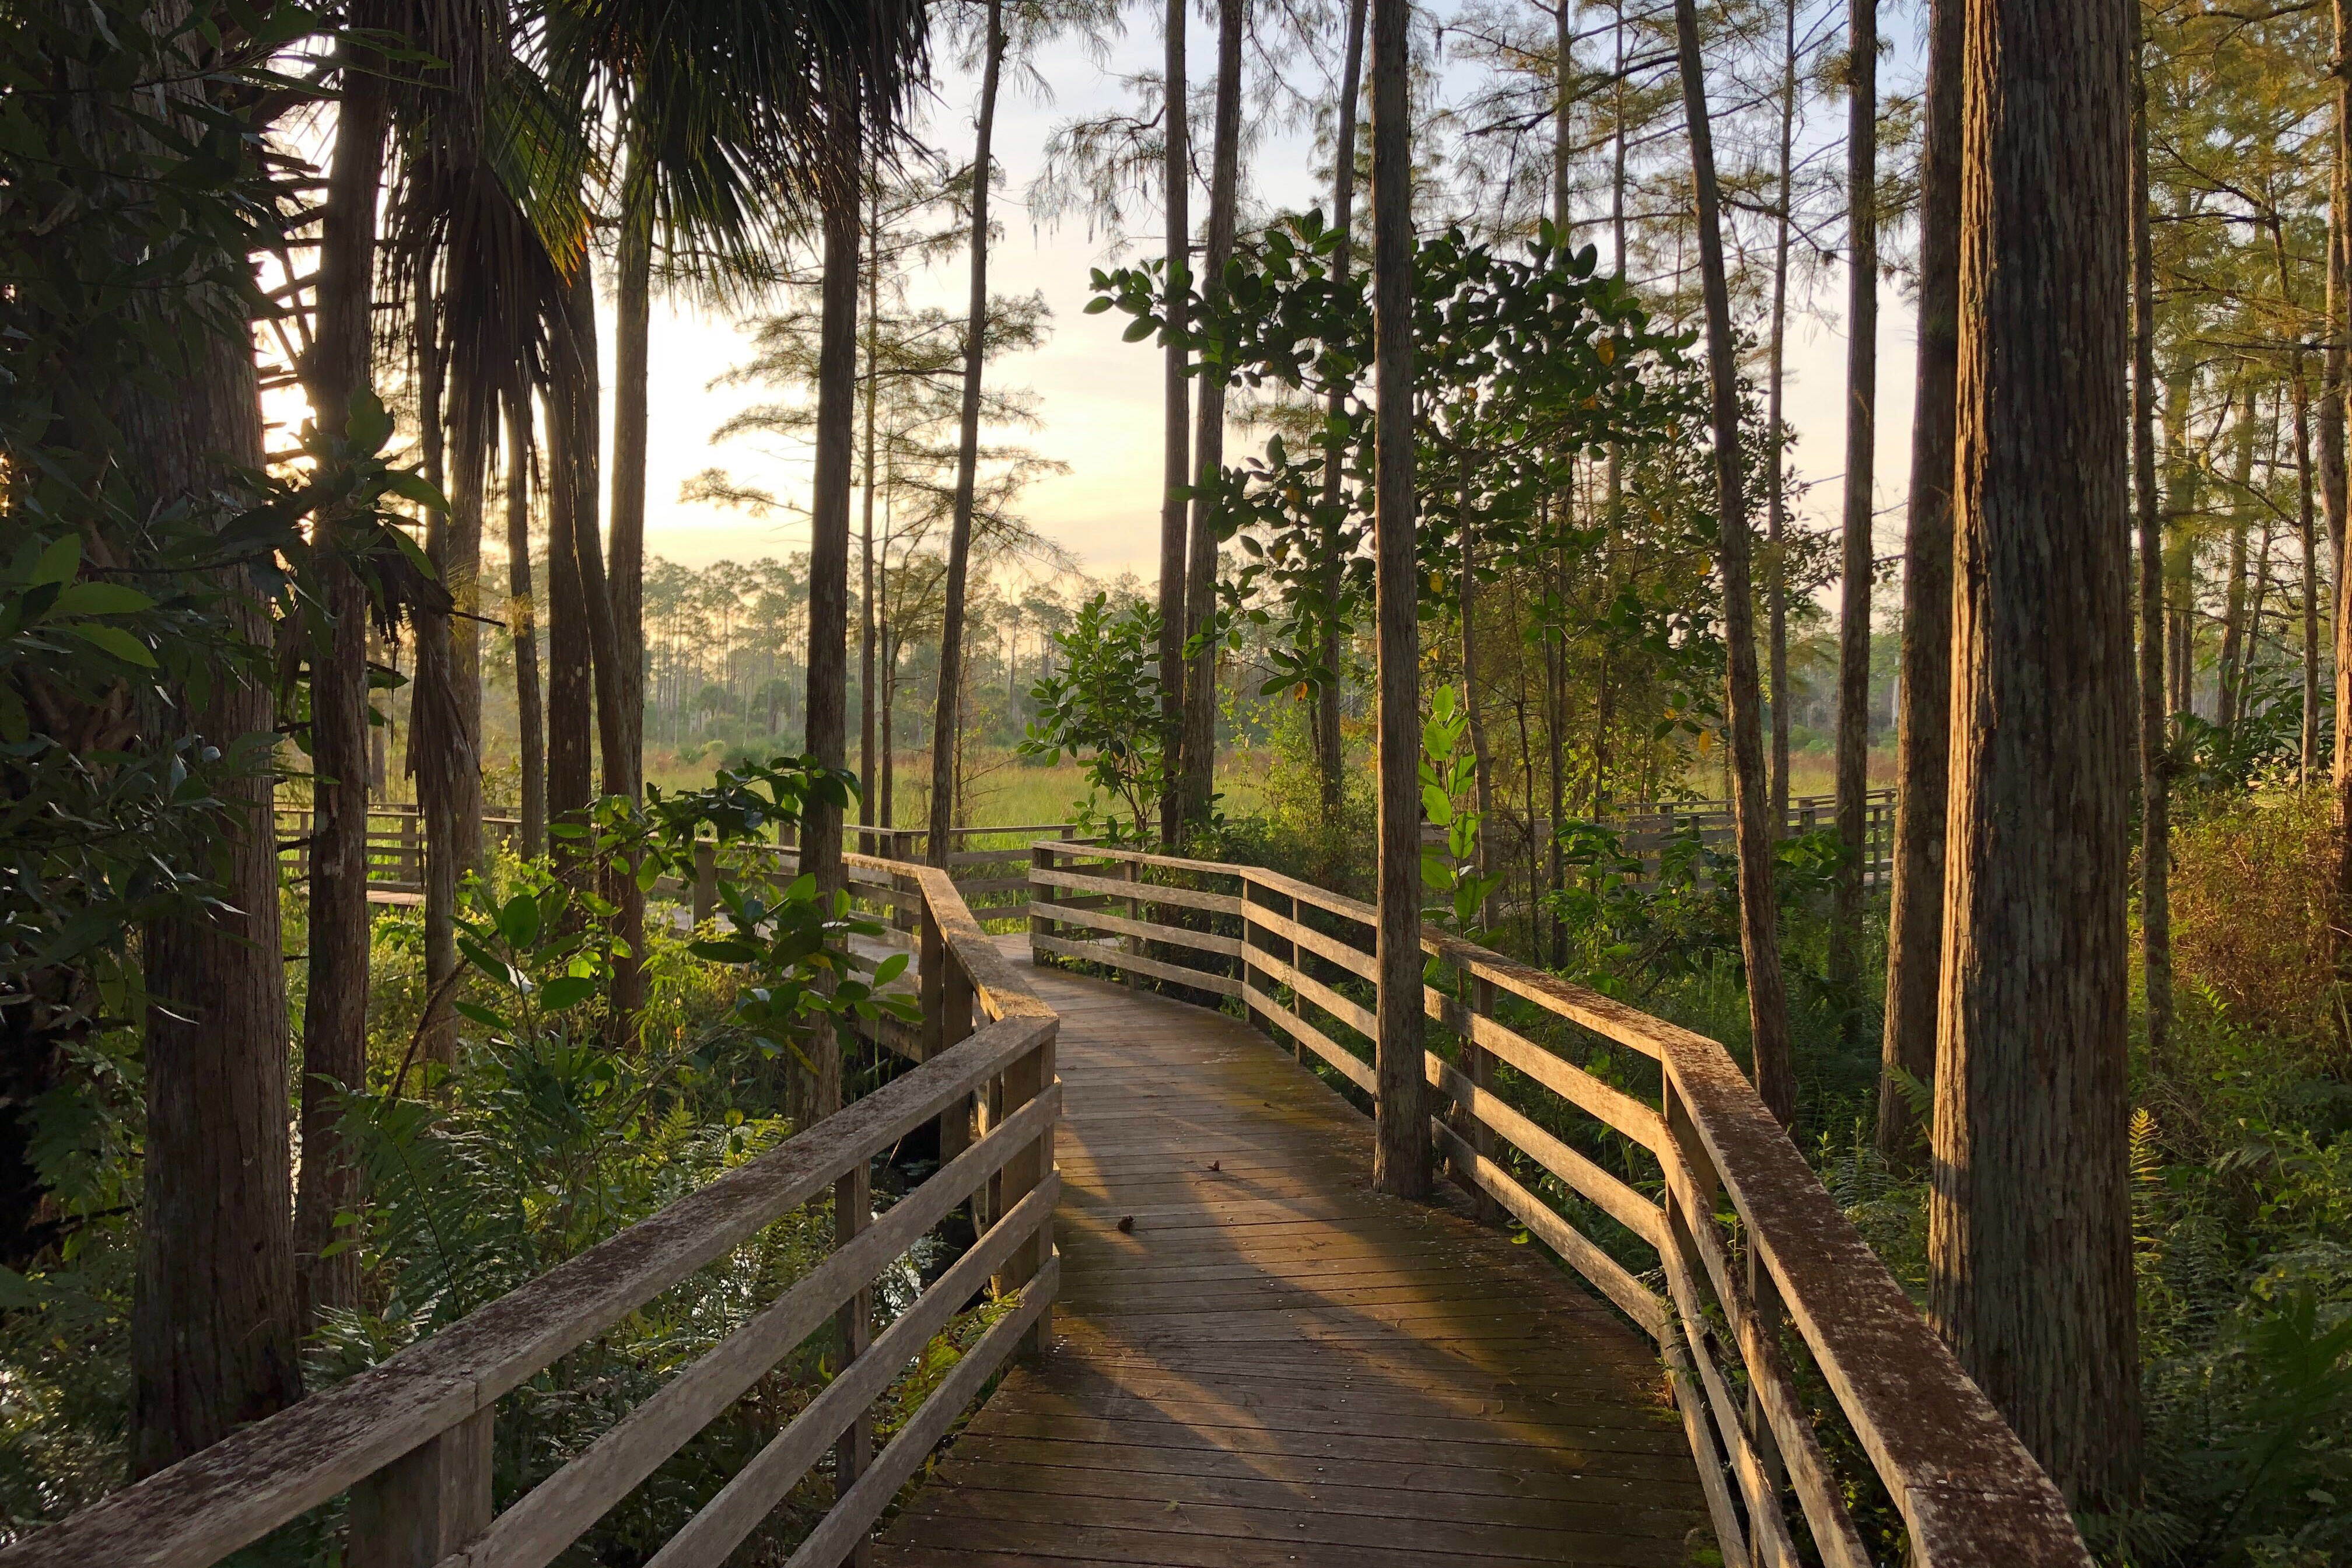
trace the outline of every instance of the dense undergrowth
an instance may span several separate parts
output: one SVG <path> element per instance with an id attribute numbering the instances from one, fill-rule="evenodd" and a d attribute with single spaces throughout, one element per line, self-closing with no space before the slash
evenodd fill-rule
<path id="1" fill-rule="evenodd" d="M 782 1054 L 747 1001 L 766 975 L 698 954 L 712 932 L 674 933 L 655 921 L 647 961 L 651 996 L 635 1043 L 611 1043 L 600 984 L 585 984 L 609 960 L 593 925 L 566 919 L 570 896 L 542 864 L 503 859 L 473 900 L 459 1054 L 453 1068 L 426 1066 L 416 1055 L 425 964 L 420 921 L 403 911 L 380 914 L 373 925 L 368 1095 L 352 1101 L 345 1121 L 365 1171 L 363 1208 L 347 1218 L 345 1242 L 362 1253 L 363 1305 L 329 1316 L 305 1345 L 306 1386 L 314 1393 L 385 1359 L 788 1138 Z M 136 1248 L 139 1092 L 136 1055 L 120 1038 L 96 1079 L 112 1092 L 62 1099 L 42 1123 L 41 1160 L 71 1226 L 49 1267 L 0 1275 L 0 1531 L 11 1535 L 83 1507 L 122 1481 L 129 1416 L 128 1337 Z M 545 1478 L 803 1276 L 832 1249 L 833 1215 L 822 1201 L 786 1216 L 510 1394 L 498 1409 L 494 1486 L 500 1508 Z M 830 1326 L 803 1344 L 595 1526 L 562 1561 L 617 1564 L 643 1562 L 823 1387 L 840 1363 Z M 996 1315 L 990 1303 L 959 1319 L 897 1383 L 876 1413 L 884 1441 Z M 833 1479 L 822 1464 L 745 1544 L 738 1562 L 781 1562 L 831 1502 Z M 237 1561 L 270 1564 L 333 1562 L 338 1552 L 339 1504 L 289 1527 Z M 876 1310 L 886 1322 L 920 1293 L 919 1258 L 908 1258 L 877 1283 Z M 896 1069 L 878 1050 L 864 1046 L 845 1066 L 847 1096 L 869 1092 Z M 923 1170 L 883 1167 L 875 1177 L 878 1203 Z M 497 973 L 508 963 L 534 981 L 529 994 Z"/>

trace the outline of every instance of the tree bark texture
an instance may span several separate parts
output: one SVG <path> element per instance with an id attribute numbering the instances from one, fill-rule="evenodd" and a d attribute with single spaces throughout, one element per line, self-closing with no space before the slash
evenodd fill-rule
<path id="1" fill-rule="evenodd" d="M 1163 473 L 1158 603 L 1161 621 L 1159 664 L 1166 782 L 1160 805 L 1162 843 L 1173 847 L 1181 827 L 1181 784 L 1178 769 L 1183 741 L 1185 602 L 1187 489 L 1192 480 L 1190 386 L 1186 374 L 1188 352 L 1181 340 L 1189 321 L 1190 194 L 1188 81 L 1186 68 L 1187 0 L 1167 0 L 1164 16 L 1165 47 L 1163 73 L 1166 332 L 1163 363 Z"/>
<path id="2" fill-rule="evenodd" d="M 2231 520 L 2224 585 L 2223 637 L 2217 673 L 2217 723 L 2227 729 L 2239 719 L 2243 670 L 2250 645 L 2247 587 L 2248 546 L 2252 504 L 2251 490 L 2256 432 L 2255 388 L 2249 383 L 2232 435 Z"/>
<path id="3" fill-rule="evenodd" d="M 595 459 L 593 448 L 585 451 L 572 407 L 580 398 L 564 384 L 580 374 L 566 346 L 560 339 L 554 349 L 546 442 L 549 486 L 547 747 L 548 812 L 551 827 L 584 825 L 594 794 L 593 772 L 593 689 L 588 611 L 574 537 L 581 529 L 596 527 Z M 559 868 L 575 868 L 583 857 L 578 837 L 551 837 L 551 856 Z"/>
<path id="4" fill-rule="evenodd" d="M 857 405 L 858 265 L 861 244 L 863 139 L 859 87 L 852 80 L 837 79 L 828 87 L 827 173 L 822 190 L 824 244 L 814 471 L 812 490 L 806 750 L 829 768 L 845 763 L 849 506 Z M 800 865 L 828 900 L 845 887 L 843 812 L 829 803 L 812 801 L 803 820 Z M 793 1111 L 797 1124 L 806 1127 L 840 1108 L 841 1051 L 829 1024 L 820 1026 L 813 1056 L 814 1071 L 794 1074 Z"/>
<path id="5" fill-rule="evenodd" d="M 1785 1127 L 1795 1119 L 1795 1085 L 1772 874 L 1773 826 L 1768 819 L 1759 689 L 1753 622 L 1748 515 L 1738 444 L 1738 369 L 1733 340 L 1719 216 L 1719 202 L 1695 0 L 1677 0 L 1675 7 L 1679 62 L 1692 156 L 1709 363 L 1725 634 L 1727 648 L 1727 695 L 1741 912 L 1742 950 L 1746 964 L 1754 1070 L 1759 1095 Z"/>
<path id="6" fill-rule="evenodd" d="M 130 1468 L 133 1479 L 161 1469 L 300 1397 L 289 1123 L 289 1023 L 284 975 L 272 776 L 265 758 L 257 772 L 219 781 L 234 817 L 205 866 L 221 895 L 216 906 L 153 921 L 143 930 L 145 1130 L 139 1239 L 131 1325 Z M 106 388 L 131 481 L 141 498 L 159 507 L 193 494 L 202 507 L 231 483 L 231 470 L 262 464 L 261 415 L 252 342 L 241 334 L 204 336 L 187 362 L 148 382 Z M 249 668 L 217 667 L 201 708 L 184 689 L 159 698 L 156 728 L 163 735 L 196 737 L 225 749 L 274 730 L 273 691 Z M 236 636 L 267 649 L 273 630 L 262 590 L 235 571 L 219 583 Z M 191 312 L 191 323 L 236 308 L 198 286 L 158 293 L 147 309 Z M 141 111 L 173 113 L 178 87 L 148 89 Z"/>
<path id="7" fill-rule="evenodd" d="M 942 869 L 949 867 L 956 797 L 956 763 L 961 721 L 965 605 L 974 510 L 985 339 L 988 317 L 989 191 L 995 110 L 1005 44 L 1002 0 L 987 0 L 983 68 L 976 125 L 971 216 L 971 269 L 953 510 L 945 580 L 938 688 L 931 752 L 931 791 L 927 847 L 929 863 Z"/>
<path id="8" fill-rule="evenodd" d="M 1841 1016 L 1841 1033 L 1849 1043 L 1860 1039 L 1864 1011 L 1860 994 L 1864 856 L 1867 848 L 1866 808 L 1874 530 L 1878 239 L 1875 205 L 1877 0 L 1850 0 L 1848 79 L 1848 341 L 1843 556 L 1834 816 L 1842 856 L 1833 884 L 1828 956 L 1829 990 Z"/>
<path id="9" fill-rule="evenodd" d="M 1961 329 L 1955 506 L 1954 737 L 1943 992 L 1929 1218 L 1930 1317 L 1968 1370 L 2076 1507 L 2125 1497 L 2139 1448 L 2138 1382 L 2127 1165 L 2127 890 L 2133 679 L 2126 543 L 2126 325 L 2131 16 L 2126 0 L 1989 0 L 1968 8 L 1962 174 Z"/>
<path id="10" fill-rule="evenodd" d="M 876 757 L 877 735 L 876 558 L 874 531 L 877 476 L 878 317 L 880 269 L 879 239 L 879 174 L 869 174 L 866 240 L 863 413 L 860 627 L 860 676 L 859 821 L 867 827 L 876 824 Z M 859 847 L 872 853 L 869 840 Z"/>
<path id="11" fill-rule="evenodd" d="M 336 1237 L 335 1215 L 358 1208 L 358 1172 L 341 1137 L 345 1096 L 366 1089 L 366 1022 L 370 936 L 367 895 L 368 714 L 367 679 L 368 595 L 358 574 L 338 553 L 343 524 L 323 517 L 315 525 L 330 624 L 311 650 L 310 722 L 313 787 L 299 1116 L 302 1158 L 295 1219 L 296 1268 L 303 1323 L 314 1323 L 321 1310 L 357 1305 L 360 1255 L 355 1247 L 322 1257 Z M 332 166 L 322 224 L 316 332 L 306 378 L 315 421 L 324 434 L 345 432 L 352 397 L 371 383 L 373 304 L 378 202 L 389 114 L 378 56 L 345 40 Z M 354 24 L 375 26 L 363 7 Z"/>
<path id="12" fill-rule="evenodd" d="M 1222 470 L 1227 388 L 1223 371 L 1212 368 L 1200 377 L 1193 458 L 1195 478 L 1187 553 L 1185 635 L 1189 645 L 1198 644 L 1186 669 L 1181 769 L 1181 805 L 1186 830 L 1207 826 L 1213 792 L 1215 725 L 1218 707 L 1218 640 L 1213 635 L 1217 607 L 1216 575 L 1220 507 L 1214 499 Z M 1234 247 L 1238 205 L 1243 0 L 1219 0 L 1219 46 L 1210 208 L 1202 262 L 1203 308 L 1216 310 L 1224 299 L 1223 273 Z"/>
<path id="13" fill-rule="evenodd" d="M 1373 0 L 1370 6 L 1375 427 L 1375 549 L 1379 825 L 1375 1188 L 1390 1194 L 1419 1198 L 1430 1191 L 1433 1165 L 1424 1093 L 1418 706 L 1418 579 L 1415 552 L 1412 302 L 1413 229 L 1411 205 L 1409 0 Z"/>
<path id="14" fill-rule="evenodd" d="M 2135 10 L 2131 58 L 2133 104 L 2131 219 L 2133 295 L 2133 483 L 2137 540 L 2137 610 L 2139 635 L 2137 712 L 2141 790 L 2142 966 L 2150 1056 L 2161 1060 L 2167 1051 L 2173 1011 L 2168 909 L 2170 763 L 2167 698 L 2163 510 L 2157 478 L 2156 435 L 2158 390 L 2156 378 L 2152 214 L 2149 205 L 2145 47 Z"/>
<path id="15" fill-rule="evenodd" d="M 1926 1130 L 1904 1091 L 1901 1074 L 1926 1084 L 1934 1079 L 1943 918 L 1945 832 L 1948 794 L 1951 595 L 1951 499 L 1957 403 L 1962 0 L 1933 0 L 1929 16 L 1916 349 L 1897 737 L 1896 814 L 1876 1146 L 1892 1165 L 1909 1166 L 1924 1152 Z"/>

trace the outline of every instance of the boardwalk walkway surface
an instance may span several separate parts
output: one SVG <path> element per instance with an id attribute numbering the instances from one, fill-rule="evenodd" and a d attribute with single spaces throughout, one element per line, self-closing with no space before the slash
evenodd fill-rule
<path id="1" fill-rule="evenodd" d="M 1057 1058 L 1066 1102 L 1056 1150 L 1066 1189 L 1057 1221 L 1064 1271 L 1051 1352 L 1013 1370 L 874 1552 L 877 1568 L 1005 1568 L 1013 1563 L 1158 1564 L 1170 1568 L 1402 1568 L 1443 1561 L 1649 1565 L 1686 1563 L 1713 1544 L 1693 1461 L 1651 1346 L 1533 1249 L 1475 1223 L 1458 1202 L 1405 1203 L 1370 1191 L 1370 1124 L 1317 1079 L 1239 1020 L 1110 984 L 1027 964 L 1025 941 L 1015 952 L 1037 994 L 1062 1016 Z"/>

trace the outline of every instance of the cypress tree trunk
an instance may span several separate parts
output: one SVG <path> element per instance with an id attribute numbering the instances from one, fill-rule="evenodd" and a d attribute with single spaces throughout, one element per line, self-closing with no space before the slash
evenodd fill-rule
<path id="1" fill-rule="evenodd" d="M 1374 0 L 1370 7 L 1374 346 L 1376 412 L 1375 545 L 1379 806 L 1377 1119 L 1373 1186 L 1393 1195 L 1421 1197 L 1431 1190 L 1432 1163 L 1424 1090 L 1424 1035 L 1422 988 L 1417 594 L 1412 314 L 1414 234 L 1411 211 L 1410 0 Z"/>
<path id="2" fill-rule="evenodd" d="M 1315 738 L 1321 801 L 1327 817 L 1335 817 L 1340 806 L 1344 764 L 1341 722 L 1342 650 L 1339 620 L 1342 578 L 1340 495 L 1345 442 L 1336 437 L 1328 444 L 1320 503 L 1327 520 L 1323 532 L 1324 563 L 1321 592 L 1320 655 L 1327 677 L 1316 693 Z M 1346 45 L 1334 146 L 1333 224 L 1339 237 L 1331 265 L 1334 282 L 1344 284 L 1351 270 L 1357 107 L 1360 86 L 1367 0 L 1349 0 Z M 1327 403 L 1327 419 L 1337 419 L 1343 412 L 1344 397 L 1335 390 Z"/>
<path id="3" fill-rule="evenodd" d="M 520 853 L 528 858 L 546 853 L 547 776 L 545 721 L 541 680 L 530 531 L 530 507 L 532 460 L 531 416 L 529 392 L 511 393 L 508 400 L 507 516 L 509 585 L 509 622 L 515 652 L 522 801 Z"/>
<path id="4" fill-rule="evenodd" d="M 993 123 L 1005 41 L 1001 0 L 987 0 L 983 72 L 976 125 L 971 223 L 971 274 L 953 510 L 944 591 L 939 690 L 935 706 L 927 850 L 929 863 L 943 869 L 950 865 L 957 779 L 956 765 L 961 725 L 965 603 L 973 519 L 982 381 L 988 320 L 989 195 Z"/>
<path id="5" fill-rule="evenodd" d="M 2126 0 L 1993 0 L 1969 8 L 1962 174 L 1961 347 L 1955 513 L 1954 754 L 1943 991 L 1929 1219 L 1930 1316 L 1956 1354 L 2075 1506 L 2126 1497 L 2139 1449 L 2138 1384 L 2126 1149 L 2128 823 L 2133 677 L 2125 534 L 2127 411 L 2119 367 L 2126 362 L 2130 8 Z"/>
<path id="6" fill-rule="evenodd" d="M 130 1469 L 134 1479 L 160 1469 L 300 1397 L 299 1325 L 292 1237 L 286 999 L 272 775 L 267 768 L 218 783 L 231 816 L 204 866 L 222 897 L 219 904 L 152 921 L 143 929 L 145 1127 L 139 1238 L 130 1335 Z M 252 342 L 242 330 L 207 331 L 197 324 L 238 318 L 239 302 L 194 282 L 154 292 L 139 306 L 193 346 L 184 362 L 160 366 L 155 378 L 100 387 L 135 497 L 154 507 L 194 495 L 202 507 L 236 483 L 233 469 L 262 465 L 261 414 Z M 157 744 L 198 739 L 225 749 L 273 731 L 274 693 L 245 667 L 215 666 L 201 706 L 184 687 L 154 697 L 148 731 Z M 131 116 L 163 113 L 186 136 L 201 137 L 179 85 L 145 86 L 134 109 L 110 88 L 74 79 L 99 125 L 85 150 L 93 159 L 145 167 L 147 128 Z M 273 628 L 261 586 L 234 569 L 217 583 L 236 636 L 266 649 Z M 165 0 L 142 20 L 164 37 L 185 13 Z M 226 269 L 244 266 L 242 255 L 191 258 Z"/>
<path id="7" fill-rule="evenodd" d="M 1160 684 L 1166 781 L 1161 804 L 1161 832 L 1165 845 L 1174 846 L 1181 827 L 1181 782 L 1179 768 L 1183 743 L 1185 589 L 1187 507 L 1183 493 L 1192 481 L 1187 352 L 1180 340 L 1189 323 L 1190 194 L 1188 85 L 1186 67 L 1187 0 L 1168 0 L 1164 15 L 1165 51 L 1163 74 L 1165 243 L 1164 315 L 1168 324 L 1163 365 L 1163 475 L 1158 603 L 1161 622 L 1158 676 Z"/>
<path id="8" fill-rule="evenodd" d="M 1719 200 L 1694 0 L 1675 0 L 1677 49 L 1692 156 L 1709 362 L 1726 641 L 1727 645 L 1727 710 L 1732 733 L 1729 750 L 1739 871 L 1742 946 L 1746 963 L 1755 1078 L 1759 1096 L 1785 1127 L 1795 1119 L 1795 1088 L 1772 878 L 1773 829 L 1768 813 L 1749 562 L 1749 531 L 1738 445 L 1738 387 L 1719 219 Z"/>
<path id="9" fill-rule="evenodd" d="M 2167 707 L 2163 512 L 2158 489 L 2156 454 L 2157 402 L 2152 226 L 2148 187 L 2145 48 L 2135 7 L 2132 46 L 2133 132 L 2131 205 L 2133 287 L 2133 467 L 2138 554 L 2137 583 L 2140 652 L 2137 717 L 2142 792 L 2141 883 L 2143 975 L 2151 1056 L 2162 1061 L 2167 1049 L 2173 1011 L 2168 906 L 2169 753 Z"/>
<path id="10" fill-rule="evenodd" d="M 302 1160 L 295 1217 L 296 1269 L 303 1322 L 313 1323 L 321 1310 L 354 1307 L 359 1287 L 358 1250 L 320 1256 L 335 1238 L 334 1216 L 358 1207 L 358 1173 L 340 1134 L 345 1095 L 364 1090 L 369 937 L 366 832 L 369 787 L 367 671 L 368 596 L 359 575 L 335 554 L 341 527 L 324 517 L 317 524 L 331 627 L 326 647 L 311 650 L 310 698 L 313 791 L 299 1116 Z M 346 430 L 352 395 L 371 383 L 371 325 L 378 199 L 389 115 L 379 58 L 347 40 L 343 45 L 335 144 L 321 235 L 317 328 L 306 379 L 315 420 L 324 434 Z M 355 26 L 380 26 L 362 8 Z"/>
<path id="11" fill-rule="evenodd" d="M 1954 461 L 1958 325 L 1959 164 L 1962 33 L 1962 0 L 1934 0 L 1929 17 L 1913 442 L 1905 576 L 1905 613 L 1898 723 L 1896 818 L 1876 1142 L 1881 1154 L 1897 1167 L 1911 1165 L 1924 1151 L 1925 1134 L 1895 1068 L 1923 1083 L 1933 1079 L 1943 923 L 1944 856 L 1949 758 L 1951 569 L 1951 487 Z"/>
<path id="12" fill-rule="evenodd" d="M 1783 65 L 1779 121 L 1777 204 L 1769 335 L 1766 430 L 1774 468 L 1767 493 L 1769 692 L 1771 723 L 1769 786 L 1772 831 L 1776 837 L 1785 831 L 1788 816 L 1790 706 L 1788 678 L 1785 462 L 1780 447 L 1784 421 L 1787 289 L 1792 225 L 1793 174 L 1793 128 L 1797 89 L 1796 0 L 1786 0 L 1783 9 Z"/>
<path id="13" fill-rule="evenodd" d="M 1877 31 L 1875 0 L 1849 0 L 1849 272 L 1847 396 L 1835 811 L 1842 858 L 1833 887 L 1828 959 L 1829 988 L 1840 1010 L 1842 1033 L 1850 1044 L 1860 1037 L 1863 1011 L 1859 993 L 1863 857 L 1866 850 L 1866 806 L 1874 465 L 1876 279 L 1877 269 L 1875 89 Z"/>
<path id="14" fill-rule="evenodd" d="M 805 748 L 829 768 L 844 765 L 845 735 L 849 501 L 857 402 L 857 330 L 863 148 L 859 84 L 844 75 L 828 83 L 826 164 L 822 190 L 824 245 L 813 492 Z M 803 825 L 801 866 L 828 900 L 845 887 L 843 813 L 837 805 L 812 801 Z M 840 1049 L 828 1025 L 814 1042 L 814 1073 L 794 1073 L 793 1114 L 803 1128 L 840 1108 L 842 1091 Z"/>
<path id="15" fill-rule="evenodd" d="M 1217 525 L 1221 510 L 1213 498 L 1221 476 L 1227 389 L 1223 372 L 1213 369 L 1201 376 L 1193 452 L 1194 492 L 1192 503 L 1185 595 L 1185 637 L 1202 644 L 1186 671 L 1180 802 L 1186 828 L 1206 826 L 1213 788 L 1218 656 L 1217 640 L 1210 635 L 1216 609 Z M 1243 0 L 1219 0 L 1219 44 L 1210 209 L 1202 270 L 1203 309 L 1213 312 L 1224 300 L 1223 272 L 1233 249 L 1237 215 L 1243 15 Z"/>

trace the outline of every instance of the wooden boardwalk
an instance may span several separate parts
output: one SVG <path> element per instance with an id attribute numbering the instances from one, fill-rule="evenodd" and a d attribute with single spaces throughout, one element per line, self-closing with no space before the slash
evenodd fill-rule
<path id="1" fill-rule="evenodd" d="M 1056 970 L 1023 972 L 1062 1020 L 1057 1056 L 1066 1102 L 1056 1149 L 1065 1186 L 1057 1225 L 1064 1268 L 1051 1352 L 1013 1371 L 875 1550 L 877 1568 L 1003 1568 L 1015 1563 L 1160 1564 L 1171 1568 L 1385 1568 L 1482 1560 L 1630 1565 L 1684 1564 L 1714 1545 L 1695 1466 L 1653 1347 L 1540 1255 L 1474 1221 L 1457 1197 L 1412 1204 L 1370 1192 L 1370 1123 L 1259 1034 L 1230 1017 Z"/>

